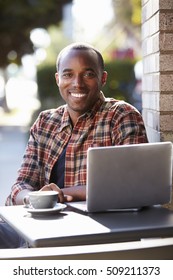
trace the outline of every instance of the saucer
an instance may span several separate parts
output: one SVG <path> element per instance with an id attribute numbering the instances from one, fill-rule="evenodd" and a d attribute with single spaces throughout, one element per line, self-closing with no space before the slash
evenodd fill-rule
<path id="1" fill-rule="evenodd" d="M 57 213 L 63 210 L 67 207 L 67 205 L 59 203 L 58 203 L 52 208 L 37 209 L 33 208 L 27 208 L 27 212 L 28 212 L 32 214 L 38 215 L 53 214 Z"/>

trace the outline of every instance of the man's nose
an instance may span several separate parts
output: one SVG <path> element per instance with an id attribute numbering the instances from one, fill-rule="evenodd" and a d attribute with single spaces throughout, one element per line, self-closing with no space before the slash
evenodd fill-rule
<path id="1" fill-rule="evenodd" d="M 75 86 L 79 86 L 83 85 L 83 79 L 81 75 L 75 75 L 73 81 L 73 85 Z"/>

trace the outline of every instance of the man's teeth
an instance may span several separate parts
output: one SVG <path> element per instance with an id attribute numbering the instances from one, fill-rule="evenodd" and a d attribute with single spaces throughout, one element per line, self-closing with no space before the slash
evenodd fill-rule
<path id="1" fill-rule="evenodd" d="M 83 94 L 79 93 L 72 93 L 70 94 L 74 97 L 78 97 L 79 98 L 85 96 L 84 92 Z"/>

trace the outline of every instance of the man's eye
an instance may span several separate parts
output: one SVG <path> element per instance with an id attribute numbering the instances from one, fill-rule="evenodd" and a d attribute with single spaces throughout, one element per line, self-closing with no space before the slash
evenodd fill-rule
<path id="1" fill-rule="evenodd" d="M 91 78 L 95 77 L 95 73 L 91 72 L 86 72 L 84 75 L 84 77 L 87 77 Z"/>
<path id="2" fill-rule="evenodd" d="M 70 73 L 64 73 L 63 76 L 64 78 L 68 78 L 72 77 L 72 74 Z"/>

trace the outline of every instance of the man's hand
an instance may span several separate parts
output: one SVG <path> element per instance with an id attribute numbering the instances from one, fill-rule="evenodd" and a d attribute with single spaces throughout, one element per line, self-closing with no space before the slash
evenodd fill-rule
<path id="1" fill-rule="evenodd" d="M 42 191 L 48 191 L 53 190 L 58 192 L 58 201 L 62 203 L 64 202 L 79 201 L 86 200 L 86 187 L 84 186 L 77 186 L 66 188 L 60 189 L 56 184 L 52 183 L 47 185 L 46 185 L 39 190 Z"/>
<path id="2" fill-rule="evenodd" d="M 51 183 L 47 185 L 46 185 L 39 190 L 42 191 L 57 191 L 58 193 L 58 202 L 62 203 L 66 202 L 71 201 L 73 200 L 72 196 L 68 195 L 65 195 L 62 190 L 62 189 L 59 188 L 56 184 L 52 183 Z"/>

